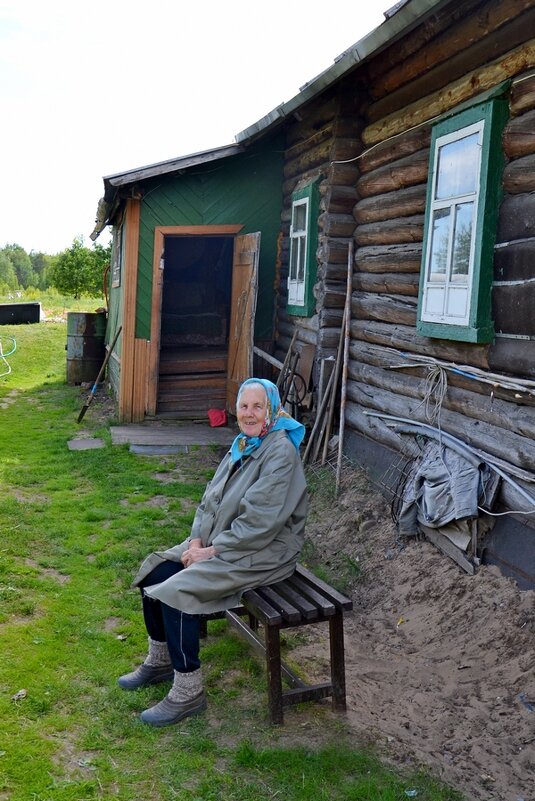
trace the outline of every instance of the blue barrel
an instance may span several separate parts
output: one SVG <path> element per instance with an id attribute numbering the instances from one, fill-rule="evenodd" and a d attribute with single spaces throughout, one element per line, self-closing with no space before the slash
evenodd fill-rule
<path id="1" fill-rule="evenodd" d="M 104 360 L 105 352 L 106 313 L 102 312 L 89 313 L 85 312 L 68 312 L 67 317 L 67 383 L 73 385 L 84 383 L 94 383 Z"/>

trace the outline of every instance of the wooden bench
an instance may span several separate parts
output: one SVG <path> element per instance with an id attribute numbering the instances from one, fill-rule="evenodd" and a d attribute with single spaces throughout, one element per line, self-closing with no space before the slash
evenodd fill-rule
<path id="1" fill-rule="evenodd" d="M 269 717 L 272 724 L 283 723 L 283 707 L 302 702 L 332 697 L 332 709 L 345 710 L 346 702 L 343 613 L 353 608 L 352 600 L 339 592 L 298 564 L 292 577 L 281 582 L 247 591 L 243 595 L 240 607 L 226 611 L 224 615 L 233 627 L 264 657 L 266 662 Z M 311 623 L 328 623 L 330 647 L 330 681 L 309 686 L 295 674 L 281 659 L 280 630 L 307 625 Z M 202 621 L 201 634 L 206 636 L 206 619 L 224 616 L 220 614 L 205 616 Z M 282 678 L 290 685 L 290 689 L 283 689 Z M 259 635 L 259 624 L 263 629 L 263 640 Z"/>

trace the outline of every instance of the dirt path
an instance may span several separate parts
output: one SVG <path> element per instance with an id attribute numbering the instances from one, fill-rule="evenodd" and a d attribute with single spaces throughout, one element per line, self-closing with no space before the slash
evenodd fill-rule
<path id="1" fill-rule="evenodd" d="M 362 472 L 350 470 L 344 477 L 342 491 L 334 510 L 314 502 L 308 534 L 317 556 L 330 563 L 333 570 L 353 573 L 354 612 L 346 619 L 346 659 L 349 719 L 358 734 L 376 741 L 386 757 L 398 763 L 424 764 L 436 775 L 466 795 L 467 801 L 535 801 L 535 591 L 520 592 L 513 580 L 503 577 L 495 567 L 483 567 L 471 578 L 426 540 L 398 543 L 385 499 L 368 484 Z M 317 642 L 306 647 L 317 655 Z"/>

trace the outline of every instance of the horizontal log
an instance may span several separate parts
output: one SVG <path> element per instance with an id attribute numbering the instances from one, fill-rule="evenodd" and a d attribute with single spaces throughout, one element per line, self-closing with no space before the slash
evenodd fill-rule
<path id="1" fill-rule="evenodd" d="M 337 236 L 342 237 L 348 237 L 352 236 L 355 228 L 355 221 L 352 214 L 333 214 L 325 212 L 319 215 L 318 224 L 324 235 L 333 237 Z"/>
<path id="2" fill-rule="evenodd" d="M 331 160 L 330 156 L 331 150 L 331 141 L 327 140 L 307 149 L 296 157 L 288 160 L 284 163 L 283 173 L 284 179 L 288 180 L 320 166 L 328 164 Z"/>
<path id="3" fill-rule="evenodd" d="M 326 174 L 328 183 L 340 185 L 355 185 L 360 175 L 360 170 L 357 161 L 351 161 L 349 162 L 331 162 L 331 163 Z"/>
<path id="4" fill-rule="evenodd" d="M 429 156 L 429 150 L 425 149 L 388 164 L 362 176 L 357 183 L 357 191 L 360 197 L 368 197 L 382 194 L 420 184 L 427 181 Z"/>
<path id="5" fill-rule="evenodd" d="M 424 213 L 426 204 L 426 184 L 422 183 L 407 188 L 365 198 L 358 200 L 353 209 L 353 215 L 357 223 L 364 224 L 401 217 L 401 218 Z"/>
<path id="6" fill-rule="evenodd" d="M 503 139 L 504 152 L 508 158 L 512 159 L 535 153 L 535 108 L 519 116 L 512 118 L 504 130 Z"/>
<path id="7" fill-rule="evenodd" d="M 355 250 L 355 268 L 365 272 L 419 272 L 421 264 L 422 248 L 422 243 L 411 243 L 380 246 L 361 247 Z"/>
<path id="8" fill-rule="evenodd" d="M 521 114 L 535 107 L 535 77 L 531 71 L 524 75 L 518 75 L 512 84 L 510 98 L 510 111 L 513 116 Z"/>
<path id="9" fill-rule="evenodd" d="M 421 376 L 426 368 L 424 365 L 420 366 L 418 360 L 406 353 L 360 340 L 352 340 L 349 348 L 351 359 L 356 362 L 386 368 L 401 364 L 405 365 L 403 372 L 409 375 Z M 492 383 L 485 381 L 474 370 L 471 378 L 464 374 L 448 370 L 448 386 L 452 386 L 478 393 L 484 397 L 484 403 L 489 405 L 493 403 L 493 397 L 513 404 L 517 407 L 528 406 L 535 406 L 535 397 L 525 390 L 521 392 L 511 389 L 501 388 L 496 382 Z M 504 378 L 508 378 L 503 371 L 492 371 L 495 372 L 503 372 Z M 440 364 L 442 360 L 438 359 L 436 364 Z M 467 367 L 466 373 L 470 371 L 470 366 Z"/>
<path id="10" fill-rule="evenodd" d="M 419 288 L 419 274 L 411 273 L 384 273 L 380 274 L 372 273 L 364 273 L 359 271 L 353 274 L 353 288 L 358 291 L 362 291 L 372 293 L 406 295 L 417 297 Z"/>
<path id="11" fill-rule="evenodd" d="M 304 115 L 302 120 L 294 120 L 294 124 L 288 127 L 287 136 L 287 143 L 290 148 L 297 143 L 307 140 L 325 127 L 332 127 L 339 110 L 339 98 L 335 95 L 324 95 L 308 105 L 306 115 Z"/>
<path id="12" fill-rule="evenodd" d="M 353 339 L 399 349 L 404 352 L 421 354 L 448 361 L 469 365 L 489 370 L 488 355 L 488 345 L 479 345 L 432 338 L 420 336 L 416 333 L 414 326 L 400 325 L 392 325 L 378 321 L 357 319 L 353 315 L 351 323 L 351 335 Z"/>
<path id="13" fill-rule="evenodd" d="M 310 344 L 317 345 L 318 349 L 322 350 L 331 351 L 339 346 L 340 334 L 339 328 L 321 328 L 318 333 L 317 338 L 310 341 Z"/>
<path id="14" fill-rule="evenodd" d="M 488 358 L 489 366 L 492 371 L 505 373 L 509 375 L 528 378 L 529 379 L 535 379 L 534 341 L 500 338 L 496 338 L 495 342 L 490 346 Z"/>
<path id="15" fill-rule="evenodd" d="M 317 256 L 319 261 L 330 265 L 347 264 L 348 254 L 348 249 L 350 238 L 345 239 L 325 237 L 322 237 L 317 250 Z"/>
<path id="16" fill-rule="evenodd" d="M 527 471 L 532 471 L 535 464 L 535 442 L 513 432 L 502 429 L 481 420 L 475 421 L 455 411 L 451 411 L 443 406 L 440 415 L 440 429 L 457 437 L 472 446 Z M 395 416 L 407 418 L 415 422 L 428 423 L 423 405 L 420 399 L 415 399 L 375 387 L 370 387 L 365 384 L 350 380 L 347 385 L 347 394 L 350 399 L 364 408 Z"/>
<path id="17" fill-rule="evenodd" d="M 353 137 L 350 138 L 344 137 L 337 130 L 337 135 L 331 145 L 330 158 L 331 162 L 345 161 L 359 156 L 363 151 L 363 146 L 359 138 Z"/>
<path id="18" fill-rule="evenodd" d="M 499 218 L 497 242 L 502 243 L 535 236 L 535 193 L 531 192 L 517 195 L 512 195 L 505 197 L 501 204 Z"/>
<path id="19" fill-rule="evenodd" d="M 315 334 L 319 328 L 319 314 L 315 314 L 309 317 L 295 317 L 295 324 L 299 330 L 300 333 L 305 330 L 309 331 Z"/>
<path id="20" fill-rule="evenodd" d="M 470 8 L 470 4 L 464 3 L 462 15 L 458 12 L 456 17 L 452 15 L 451 22 L 447 29 L 436 36 L 417 51 L 409 55 L 401 62 L 396 64 L 373 83 L 373 92 L 375 96 L 380 97 L 390 94 L 400 87 L 427 73 L 439 64 L 450 61 L 460 50 L 465 51 L 472 45 L 477 44 L 486 37 L 494 37 L 497 29 L 514 19 L 532 6 L 532 0 L 498 0 L 491 5 L 486 4 L 481 8 Z"/>
<path id="21" fill-rule="evenodd" d="M 401 133 L 393 139 L 383 142 L 379 142 L 363 152 L 358 161 L 359 170 L 363 174 L 368 173 L 389 163 L 407 157 L 422 150 L 429 149 L 431 136 L 431 124 Z"/>
<path id="22" fill-rule="evenodd" d="M 527 156 L 513 160 L 505 167 L 503 175 L 503 184 L 505 192 L 512 194 L 526 193 L 535 191 L 535 153 Z"/>
<path id="23" fill-rule="evenodd" d="M 356 188 L 353 186 L 326 186 L 321 202 L 321 209 L 329 213 L 334 213 L 351 214 L 357 198 Z"/>
<path id="24" fill-rule="evenodd" d="M 492 12 L 486 3 L 479 14 L 471 17 L 466 16 L 464 20 L 435 40 L 425 49 L 399 67 L 397 71 L 400 78 L 392 76 L 391 89 L 379 100 L 368 108 L 368 118 L 372 123 L 430 93 L 442 89 L 453 81 L 466 75 L 469 71 L 483 69 L 490 61 L 498 56 L 509 53 L 526 41 L 526 32 L 535 30 L 535 11 L 530 0 L 496 0 Z M 514 12 L 513 7 L 520 9 Z"/>
<path id="25" fill-rule="evenodd" d="M 304 171 L 290 178 L 285 179 L 282 184 L 283 204 L 291 207 L 291 197 L 294 192 L 301 187 L 313 181 L 322 176 L 328 168 L 325 164 L 320 167 L 314 167 Z"/>
<path id="26" fill-rule="evenodd" d="M 340 309 L 344 307 L 346 295 L 346 287 L 340 282 L 333 283 L 329 282 L 325 282 L 323 287 L 322 298 L 322 306 L 325 308 L 333 308 Z"/>
<path id="27" fill-rule="evenodd" d="M 449 378 L 454 374 L 447 372 L 448 386 L 441 407 L 470 418 L 488 423 L 501 430 L 507 431 L 528 438 L 535 446 L 535 408 L 522 406 L 495 398 L 491 404 L 488 397 L 476 392 L 456 387 L 449 383 Z M 402 397 L 410 398 L 421 402 L 425 399 L 427 387 L 426 382 L 427 370 L 423 365 L 418 374 L 411 375 L 401 370 L 390 370 L 351 361 L 347 370 L 351 379 L 361 384 L 386 390 Z"/>
<path id="28" fill-rule="evenodd" d="M 334 120 L 320 130 L 312 134 L 308 137 L 295 142 L 285 150 L 285 160 L 289 161 L 299 157 L 308 150 L 319 145 L 324 142 L 332 140 L 334 133 Z"/>
<path id="29" fill-rule="evenodd" d="M 532 39 L 488 64 L 467 73 L 457 80 L 447 83 L 447 92 L 443 86 L 436 91 L 421 98 L 407 106 L 401 111 L 397 111 L 369 125 L 362 133 L 364 145 L 369 146 L 387 139 L 444 113 L 484 91 L 491 89 L 503 81 L 529 69 L 535 62 L 535 40 Z"/>
<path id="30" fill-rule="evenodd" d="M 531 336 L 535 336 L 535 282 L 522 282 L 517 284 L 501 286 L 494 286 L 492 292 L 492 303 L 494 324 L 496 332 Z M 535 356 L 535 342 L 533 348 Z"/>
<path id="31" fill-rule="evenodd" d="M 535 278 L 535 236 L 533 239 L 525 242 L 512 242 L 506 246 L 495 249 L 494 262 L 494 275 L 496 280 L 523 280 L 531 278 Z"/>
<path id="32" fill-rule="evenodd" d="M 384 296 L 368 293 L 358 293 L 353 295 L 352 302 L 352 318 L 359 320 L 372 320 L 408 326 L 416 326 L 417 304 L 417 299 L 406 296 Z"/>
<path id="33" fill-rule="evenodd" d="M 410 354 L 406 355 L 399 351 L 361 341 L 352 341 L 350 345 L 350 358 L 353 362 L 387 369 L 404 364 L 403 373 L 420 378 L 427 373 L 428 367 L 411 358 Z M 471 379 L 467 375 L 447 370 L 448 385 L 471 392 L 475 392 L 482 396 L 481 403 L 491 406 L 496 398 L 516 407 L 535 406 L 535 397 L 526 391 L 518 392 L 510 389 L 502 388 L 496 383 L 492 384 L 478 377 L 476 372 Z M 407 367 L 408 363 L 415 366 Z"/>
<path id="34" fill-rule="evenodd" d="M 358 246 L 386 245 L 415 242 L 422 242 L 424 229 L 424 216 L 419 215 L 409 217 L 405 217 L 359 225 L 356 229 L 355 234 L 355 240 Z"/>
<path id="35" fill-rule="evenodd" d="M 343 308 L 333 308 L 323 307 L 319 313 L 320 323 L 320 327 L 325 328 L 336 328 L 340 330 L 343 318 Z"/>

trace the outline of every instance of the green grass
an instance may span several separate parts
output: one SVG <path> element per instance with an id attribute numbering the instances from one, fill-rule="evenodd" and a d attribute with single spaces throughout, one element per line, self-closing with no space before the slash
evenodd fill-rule
<path id="1" fill-rule="evenodd" d="M 65 323 L 43 323 L 24 326 L 1 326 L 0 337 L 15 336 L 18 350 L 8 359 L 12 372 L 0 379 L 0 640 L 0 799 L 12 801 L 84 801 L 91 799 L 127 801 L 266 801 L 274 798 L 289 801 L 405 801 L 407 789 L 416 789 L 418 801 L 452 801 L 461 797 L 422 773 L 397 773 L 383 766 L 372 752 L 360 751 L 344 718 L 334 715 L 326 705 L 304 705 L 288 710 L 284 727 L 269 727 L 266 718 L 264 670 L 247 645 L 227 630 L 225 621 L 213 621 L 202 651 L 203 669 L 209 701 L 208 714 L 162 731 L 141 725 L 138 712 L 162 697 L 161 686 L 129 694 L 117 688 L 116 677 L 136 664 L 146 650 L 137 593 L 129 589 L 132 576 L 145 554 L 184 539 L 215 455 L 208 450 L 162 458 L 132 455 L 126 446 L 112 446 L 108 426 L 99 414 L 97 399 L 79 427 L 75 421 L 86 394 L 65 384 Z M 66 443 L 82 430 L 106 441 L 102 450 L 70 451 Z M 165 472 L 181 479 L 166 484 L 157 479 Z M 148 501 L 156 495 L 166 498 L 163 504 L 152 507 Z"/>

